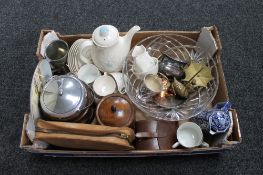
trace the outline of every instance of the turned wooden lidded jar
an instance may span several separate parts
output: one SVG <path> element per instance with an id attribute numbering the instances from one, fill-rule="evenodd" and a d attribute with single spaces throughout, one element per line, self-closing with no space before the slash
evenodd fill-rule
<path id="1" fill-rule="evenodd" d="M 97 120 L 99 124 L 109 126 L 122 127 L 126 126 L 127 127 L 131 127 L 134 122 L 135 117 L 134 116 L 135 113 L 133 104 L 129 98 L 127 96 L 119 94 L 112 94 L 103 98 L 100 102 L 97 107 L 96 114 Z"/>

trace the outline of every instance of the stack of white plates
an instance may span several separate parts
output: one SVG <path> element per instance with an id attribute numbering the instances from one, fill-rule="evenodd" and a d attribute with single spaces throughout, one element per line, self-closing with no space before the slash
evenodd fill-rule
<path id="1" fill-rule="evenodd" d="M 69 52 L 68 53 L 67 64 L 69 69 L 72 73 L 77 74 L 77 73 L 81 66 L 85 65 L 86 64 L 88 63 L 83 61 L 80 58 L 80 48 L 79 50 L 80 45 L 87 39 L 79 39 L 75 41 L 70 48 Z"/>

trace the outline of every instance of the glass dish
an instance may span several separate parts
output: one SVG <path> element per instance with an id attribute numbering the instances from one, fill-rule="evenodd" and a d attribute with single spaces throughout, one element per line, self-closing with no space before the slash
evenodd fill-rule
<path id="1" fill-rule="evenodd" d="M 211 72 L 214 79 L 207 84 L 207 88 L 203 87 L 196 87 L 194 92 L 190 94 L 188 98 L 182 101 L 175 101 L 171 98 L 167 103 L 162 103 L 167 105 L 161 105 L 156 103 L 154 99 L 147 100 L 141 99 L 138 93 L 143 80 L 134 74 L 133 68 L 133 64 L 134 58 L 132 57 L 132 53 L 134 48 L 130 51 L 125 61 L 125 64 L 123 68 L 123 73 L 127 75 L 127 81 L 125 81 L 125 85 L 127 94 L 134 104 L 148 116 L 157 119 L 169 121 L 175 121 L 184 120 L 192 117 L 198 114 L 207 108 L 207 107 L 212 101 L 216 94 L 218 87 L 219 82 L 218 77 L 218 73 L 215 60 L 214 58 L 204 51 L 200 51 L 200 47 L 197 50 L 196 41 L 188 37 L 182 35 L 172 34 L 164 35 L 157 35 L 149 37 L 139 42 L 137 46 L 143 45 L 151 56 L 161 59 L 164 55 L 168 56 L 173 59 L 184 63 L 188 63 L 192 60 L 199 62 L 201 58 L 205 60 L 207 66 L 211 68 Z"/>

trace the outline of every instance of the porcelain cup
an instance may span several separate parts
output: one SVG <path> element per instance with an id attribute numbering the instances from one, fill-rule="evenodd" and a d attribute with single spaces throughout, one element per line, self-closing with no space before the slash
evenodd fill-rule
<path id="1" fill-rule="evenodd" d="M 177 140 L 178 140 L 174 145 L 173 143 L 172 148 L 176 148 L 180 145 L 186 148 L 191 148 L 201 146 L 205 147 L 209 147 L 209 144 L 203 141 L 203 134 L 201 128 L 196 124 L 192 122 L 187 122 L 180 125 L 177 131 Z"/>
<path id="2" fill-rule="evenodd" d="M 78 78 L 84 82 L 84 83 L 88 85 L 89 84 L 95 81 L 95 79 L 97 79 L 100 75 L 101 77 L 101 74 L 97 67 L 95 65 L 91 64 L 87 64 L 83 66 L 82 66 L 79 70 L 77 74 Z"/>
<path id="3" fill-rule="evenodd" d="M 93 84 L 93 89 L 95 93 L 95 102 L 96 102 L 103 97 L 111 94 L 115 92 L 116 86 L 116 84 L 113 78 L 106 73 L 103 73 L 105 74 L 101 76 L 96 79 Z"/>
<path id="4" fill-rule="evenodd" d="M 163 83 L 161 78 L 156 75 L 150 74 L 149 74 L 145 76 L 143 81 L 140 86 L 139 90 L 140 98 L 142 99 L 146 99 L 152 97 L 157 94 L 161 93 L 163 90 Z"/>

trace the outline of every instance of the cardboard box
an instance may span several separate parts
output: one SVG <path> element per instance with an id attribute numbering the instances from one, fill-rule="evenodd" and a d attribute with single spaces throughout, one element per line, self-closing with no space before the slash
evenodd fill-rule
<path id="1" fill-rule="evenodd" d="M 28 114 L 24 114 L 24 120 L 21 137 L 20 148 L 32 153 L 35 153 L 47 156 L 62 157 L 136 157 L 159 156 L 186 155 L 219 153 L 232 148 L 236 145 L 241 142 L 241 136 L 237 114 L 235 109 L 232 109 L 233 128 L 233 132 L 229 137 L 227 143 L 219 147 L 200 148 L 186 149 L 155 150 L 144 150 L 122 151 L 85 151 L 81 150 L 57 149 L 52 150 L 48 149 L 36 149 L 32 147 L 32 144 L 28 138 L 25 129 L 28 118 Z M 218 49 L 215 55 L 216 63 L 219 75 L 219 84 L 218 91 L 211 105 L 217 104 L 215 103 L 229 100 L 227 89 L 221 62 L 221 50 L 222 48 L 217 28 L 215 26 L 209 27 L 209 28 L 216 42 Z M 141 40 L 145 38 L 153 35 L 164 34 L 178 34 L 186 36 L 191 38 L 197 41 L 200 31 L 144 31 L 136 33 L 132 41 L 132 47 Z M 67 41 L 70 46 L 75 40 L 82 38 L 91 38 L 91 34 L 66 35 L 62 35 L 57 33 L 60 39 Z M 43 58 L 40 52 L 41 45 L 43 38 L 50 30 L 42 30 L 40 34 L 36 55 L 39 60 Z M 126 33 L 120 33 L 120 35 L 124 35 Z"/>

